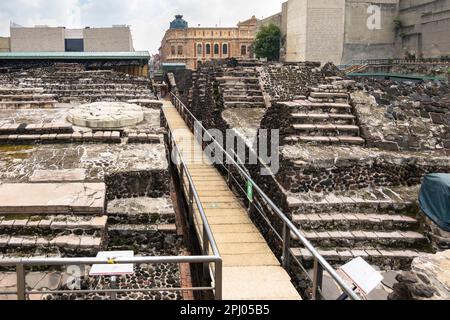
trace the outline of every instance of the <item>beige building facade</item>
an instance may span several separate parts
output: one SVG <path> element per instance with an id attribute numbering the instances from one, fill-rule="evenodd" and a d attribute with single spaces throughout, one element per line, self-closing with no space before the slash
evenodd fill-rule
<path id="1" fill-rule="evenodd" d="M 258 26 L 272 23 L 280 27 L 283 36 L 282 40 L 281 59 L 288 62 L 309 61 L 332 62 L 336 64 L 347 64 L 359 60 L 401 58 L 408 56 L 428 58 L 438 58 L 450 55 L 450 0 L 290 0 L 282 4 L 282 12 L 263 20 L 259 21 Z"/>
<path id="2" fill-rule="evenodd" d="M 195 70 L 201 64 L 207 61 L 224 59 L 228 58 L 247 59 L 252 57 L 251 48 L 256 35 L 256 26 L 258 20 L 254 17 L 246 21 L 238 23 L 237 27 L 228 28 L 220 27 L 209 27 L 211 28 L 200 27 L 190 28 L 184 19 L 179 14 L 174 21 L 172 21 L 170 29 L 167 30 L 161 44 L 160 53 L 162 63 L 184 63 L 188 69 Z"/>
<path id="3" fill-rule="evenodd" d="M 68 29 L 64 27 L 52 27 L 46 26 L 24 27 L 15 25 L 10 27 L 10 51 L 13 52 L 130 52 L 134 51 L 131 31 L 129 26 L 116 26 L 105 28 L 92 28 L 88 27 L 81 29 Z"/>
<path id="4" fill-rule="evenodd" d="M 10 38 L 8 37 L 0 37 L 0 52 L 10 52 Z"/>

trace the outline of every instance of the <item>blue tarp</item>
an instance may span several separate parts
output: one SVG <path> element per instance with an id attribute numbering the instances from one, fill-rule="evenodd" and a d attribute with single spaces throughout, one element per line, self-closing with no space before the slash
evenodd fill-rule
<path id="1" fill-rule="evenodd" d="M 420 206 L 422 210 L 428 217 L 445 231 L 450 232 L 450 174 L 430 174 L 425 177 L 422 185 L 419 198 Z"/>

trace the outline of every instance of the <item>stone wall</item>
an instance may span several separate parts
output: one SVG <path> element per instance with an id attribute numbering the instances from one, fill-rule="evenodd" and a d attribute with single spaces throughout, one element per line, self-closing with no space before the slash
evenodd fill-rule
<path id="1" fill-rule="evenodd" d="M 342 153 L 348 153 L 347 156 L 332 158 L 327 162 L 318 161 L 306 163 L 300 159 L 292 160 L 281 158 L 281 171 L 275 176 L 279 182 L 286 190 L 294 193 L 313 192 L 317 193 L 356 190 L 372 187 L 385 187 L 412 186 L 420 184 L 423 177 L 427 174 L 437 172 L 450 172 L 450 163 L 443 158 L 435 161 L 421 157 L 414 158 L 409 155 L 398 154 L 394 155 L 375 151 L 369 151 L 364 155 L 355 149 L 342 150 Z M 320 150 L 310 149 L 311 154 L 315 153 L 318 158 L 322 157 Z"/>
<path id="2" fill-rule="evenodd" d="M 357 91 L 352 94 L 352 98 L 362 131 L 362 137 L 365 138 L 369 147 L 377 147 L 382 149 L 395 151 L 402 150 L 418 151 L 423 150 L 435 150 L 450 149 L 450 96 L 447 84 L 428 82 L 421 84 L 391 82 L 393 81 L 367 80 L 358 87 L 366 92 Z"/>
<path id="3" fill-rule="evenodd" d="M 121 172 L 104 176 L 107 189 L 107 199 L 109 200 L 125 198 L 148 197 L 157 198 L 169 194 L 169 172 L 166 170 L 153 170 L 151 171 L 143 171 Z"/>
<path id="4" fill-rule="evenodd" d="M 319 68 L 321 64 L 305 62 L 307 63 L 289 64 L 272 64 L 266 65 L 260 68 L 260 77 L 265 93 L 274 101 L 289 101 L 305 95 L 309 92 L 309 87 L 316 85 L 324 81 L 324 76 Z"/>

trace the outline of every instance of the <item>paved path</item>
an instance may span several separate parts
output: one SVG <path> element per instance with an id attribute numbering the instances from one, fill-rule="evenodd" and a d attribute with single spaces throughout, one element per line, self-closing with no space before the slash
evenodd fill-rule
<path id="1" fill-rule="evenodd" d="M 186 150 L 201 150 L 199 144 L 194 141 L 194 137 L 177 111 L 170 102 L 165 102 L 163 109 L 164 114 L 174 138 L 180 150 L 184 155 L 188 170 L 192 177 L 200 198 L 223 260 L 223 300 L 302 300 L 292 284 L 290 278 L 270 249 L 265 240 L 248 216 L 246 210 L 228 187 L 226 182 L 217 170 L 207 160 L 202 151 L 195 154 Z M 200 223 L 195 224 L 201 235 L 202 227 Z M 197 221 L 201 221 L 196 209 Z"/>

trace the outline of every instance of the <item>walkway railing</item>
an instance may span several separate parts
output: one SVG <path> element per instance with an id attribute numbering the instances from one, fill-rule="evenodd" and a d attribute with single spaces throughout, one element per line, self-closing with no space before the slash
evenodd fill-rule
<path id="1" fill-rule="evenodd" d="M 18 300 L 25 300 L 27 296 L 34 294 L 79 294 L 102 293 L 111 294 L 137 292 L 156 292 L 160 291 L 173 292 L 200 291 L 212 291 L 216 300 L 222 300 L 222 271 L 223 265 L 217 244 L 214 238 L 203 207 L 191 176 L 186 167 L 185 162 L 177 145 L 170 138 L 171 154 L 176 154 L 180 163 L 180 171 L 182 187 L 184 187 L 184 182 L 183 175 L 188 180 L 187 187 L 189 191 L 188 210 L 191 214 L 197 207 L 203 226 L 202 240 L 203 255 L 197 256 L 162 256 L 123 258 L 118 258 L 112 261 L 107 259 L 91 258 L 28 258 L 5 260 L 0 260 L 0 268 L 11 267 L 15 267 L 17 282 L 17 290 L 9 292 L 0 292 L 0 296 L 5 295 L 17 295 Z M 115 288 L 100 290 L 96 289 L 80 290 L 28 290 L 26 287 L 26 267 L 39 266 L 84 266 L 98 264 L 163 264 L 161 263 L 174 264 L 184 263 L 191 264 L 203 264 L 203 281 L 210 277 L 211 281 L 210 286 L 185 288 L 171 288 L 119 289 Z"/>
<path id="2" fill-rule="evenodd" d="M 233 181 L 238 187 L 246 199 L 246 188 L 242 186 L 237 179 L 241 178 L 247 183 L 252 185 L 254 192 L 254 201 L 249 203 L 249 211 L 255 209 L 282 243 L 282 264 L 285 269 L 290 268 L 290 262 L 293 261 L 297 264 L 313 284 L 313 288 L 312 299 L 318 299 L 323 298 L 322 288 L 323 274 L 325 270 L 342 290 L 346 294 L 353 300 L 359 300 L 361 299 L 327 261 L 321 256 L 317 250 L 296 227 L 292 222 L 273 202 L 249 175 L 244 167 L 234 159 L 239 159 L 234 152 L 231 156 L 223 147 L 208 131 L 187 108 L 178 97 L 171 93 L 171 100 L 181 116 L 192 131 L 195 128 L 201 129 L 201 135 L 200 139 L 205 136 L 208 140 L 209 145 L 214 144 L 228 159 L 221 164 L 215 164 L 221 166 L 227 174 L 227 179 L 230 187 Z M 302 264 L 295 256 L 292 252 L 290 246 L 292 235 L 301 242 L 306 249 L 311 253 L 314 259 L 314 266 L 312 279 Z M 282 224 L 282 234 L 279 233 L 270 220 L 264 212 L 264 208 L 267 208 L 279 218 Z M 234 176 L 235 171 L 240 177 Z M 202 146 L 204 141 L 198 141 Z"/>

